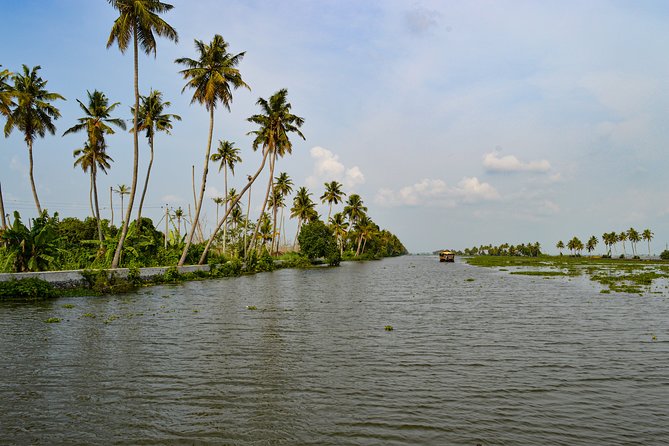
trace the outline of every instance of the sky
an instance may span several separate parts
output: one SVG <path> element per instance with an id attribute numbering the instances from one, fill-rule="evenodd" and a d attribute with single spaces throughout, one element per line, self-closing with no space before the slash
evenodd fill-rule
<path id="1" fill-rule="evenodd" d="M 323 182 L 340 181 L 346 192 L 360 194 L 374 222 L 397 235 L 411 253 L 428 252 L 443 248 L 462 249 L 483 244 L 540 242 L 545 252 L 556 252 L 555 244 L 576 236 L 583 240 L 612 231 L 652 229 L 651 252 L 660 253 L 669 241 L 669 56 L 669 1 L 299 0 L 171 0 L 174 9 L 163 16 L 179 33 L 179 43 L 159 38 L 156 56 L 140 56 L 139 91 L 160 90 L 183 120 L 175 124 L 171 135 L 159 134 L 155 142 L 156 155 L 144 214 L 158 223 L 166 207 L 187 209 L 193 202 L 191 171 L 194 165 L 199 188 L 209 123 L 206 109 L 193 103 L 174 59 L 195 56 L 194 39 L 210 42 L 215 34 L 223 35 L 232 53 L 246 52 L 239 71 L 251 90 L 235 90 L 230 112 L 219 106 L 215 114 L 214 145 L 219 139 L 236 142 L 243 160 L 228 183 L 241 190 L 244 179 L 258 168 L 261 154 L 253 152 L 249 132 L 256 128 L 245 119 L 259 111 L 256 101 L 286 87 L 293 113 L 304 118 L 304 141 L 293 136 L 293 153 L 278 161 L 276 172 L 287 171 L 297 187 L 307 185 L 315 202 L 323 194 Z M 117 12 L 104 0 L 0 0 L 4 37 L 0 42 L 0 65 L 13 71 L 39 64 L 49 90 L 63 94 L 56 133 L 34 143 L 35 173 L 41 205 L 64 216 L 88 216 L 88 176 L 73 166 L 72 151 L 83 145 L 84 134 L 61 136 L 82 115 L 76 99 L 85 101 L 87 90 L 100 90 L 119 105 L 117 116 L 128 120 L 133 102 L 132 53 L 105 46 Z M 28 152 L 21 136 L 16 132 L 0 141 L 0 178 L 7 213 L 18 209 L 24 218 L 36 215 L 27 173 Z M 113 165 L 108 175 L 99 177 L 103 216 L 109 217 L 109 187 L 131 183 L 132 135 L 121 131 L 107 139 Z M 224 194 L 223 173 L 211 166 L 205 208 L 205 233 L 213 228 L 216 212 L 212 198 Z M 140 185 L 148 162 L 148 146 L 141 138 Z M 252 188 L 252 212 L 260 212 L 262 185 Z M 320 214 L 327 217 L 327 206 L 319 205 Z M 114 196 L 117 217 L 121 202 Z"/>

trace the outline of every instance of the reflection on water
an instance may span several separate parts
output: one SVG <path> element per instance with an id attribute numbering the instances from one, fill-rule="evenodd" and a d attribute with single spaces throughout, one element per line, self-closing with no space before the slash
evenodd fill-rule
<path id="1" fill-rule="evenodd" d="M 297 445 L 351 444 L 374 445 L 541 445 L 642 445 L 665 444 L 669 436 L 669 358 L 668 301 L 666 296 L 602 295 L 587 281 L 516 276 L 458 263 L 441 265 L 435 257 L 405 257 L 378 262 L 346 263 L 336 269 L 286 270 L 246 277 L 150 288 L 126 296 L 60 299 L 37 305 L 0 303 L 0 444 L 173 444 Z M 49 317 L 61 317 L 61 323 L 43 323 Z"/>

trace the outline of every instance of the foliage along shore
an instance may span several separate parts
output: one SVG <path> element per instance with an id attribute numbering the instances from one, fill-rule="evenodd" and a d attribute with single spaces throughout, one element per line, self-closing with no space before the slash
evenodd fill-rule
<path id="1" fill-rule="evenodd" d="M 558 256 L 551 256 L 543 255 L 535 257 L 505 256 L 481 256 L 466 257 L 465 261 L 472 266 L 497 268 L 501 271 L 507 271 L 511 274 L 536 276 L 548 279 L 559 277 L 571 278 L 585 275 L 592 281 L 597 283 L 601 286 L 600 293 L 606 293 L 617 292 L 643 295 L 648 294 L 665 294 L 669 292 L 669 260 L 614 259 L 602 257 Z"/>

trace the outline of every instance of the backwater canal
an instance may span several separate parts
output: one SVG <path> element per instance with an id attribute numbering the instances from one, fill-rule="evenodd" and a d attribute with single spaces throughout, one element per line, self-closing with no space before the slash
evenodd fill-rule
<path id="1" fill-rule="evenodd" d="M 435 256 L 408 256 L 380 261 L 342 264 L 338 269 L 282 270 L 237 278 L 144 288 L 133 295 L 63 298 L 37 304 L 0 302 L 0 444 L 237 445 L 655 445 L 669 444 L 669 298 L 665 295 L 603 294 L 588 280 L 523 276 L 462 263 L 440 264 Z M 43 322 L 55 316 L 61 323 Z"/>

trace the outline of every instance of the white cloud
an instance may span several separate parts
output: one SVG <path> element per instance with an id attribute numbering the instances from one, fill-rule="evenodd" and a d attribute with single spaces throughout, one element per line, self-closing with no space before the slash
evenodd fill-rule
<path id="1" fill-rule="evenodd" d="M 396 192 L 387 188 L 380 189 L 375 198 L 375 202 L 380 205 L 390 207 L 406 205 L 411 206 L 450 207 L 454 207 L 458 204 L 497 200 L 500 196 L 496 189 L 488 183 L 482 182 L 475 177 L 464 177 L 455 187 L 450 187 L 441 179 L 424 179 L 412 185 L 404 187 Z"/>
<path id="2" fill-rule="evenodd" d="M 182 197 L 175 195 L 169 194 L 161 197 L 161 202 L 167 203 L 170 204 L 180 204 L 185 202 L 185 201 Z"/>
<path id="3" fill-rule="evenodd" d="M 306 180 L 307 185 L 311 188 L 321 187 L 324 182 L 337 181 L 341 182 L 347 191 L 353 190 L 355 186 L 365 183 L 365 176 L 357 165 L 347 169 L 344 164 L 339 161 L 339 157 L 329 150 L 322 147 L 316 146 L 310 150 L 311 157 L 314 159 L 314 166 L 312 174 Z"/>
<path id="4" fill-rule="evenodd" d="M 438 26 L 442 14 L 437 11 L 419 7 L 415 7 L 412 9 L 405 12 L 404 17 L 407 28 L 414 34 L 421 34 L 425 33 L 434 27 Z"/>
<path id="5" fill-rule="evenodd" d="M 205 191 L 205 197 L 208 198 L 224 197 L 225 195 L 224 193 L 220 191 L 214 186 L 209 185 L 211 186 L 207 186 L 207 188 Z M 198 197 L 199 195 L 199 189 L 198 191 Z"/>
<path id="6" fill-rule="evenodd" d="M 510 155 L 499 157 L 497 152 L 491 152 L 484 155 L 483 162 L 484 167 L 489 171 L 496 172 L 548 172 L 551 168 L 550 163 L 546 160 L 524 162 L 520 161 L 516 156 Z"/>

